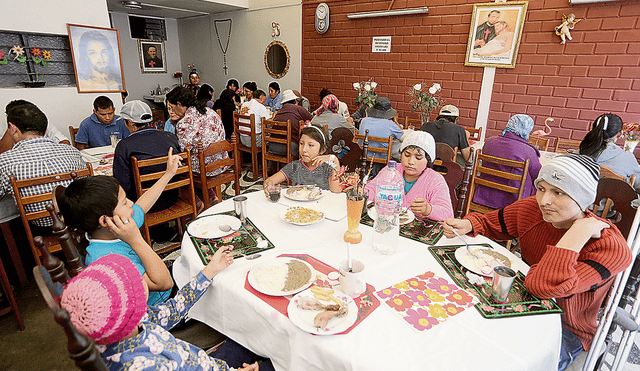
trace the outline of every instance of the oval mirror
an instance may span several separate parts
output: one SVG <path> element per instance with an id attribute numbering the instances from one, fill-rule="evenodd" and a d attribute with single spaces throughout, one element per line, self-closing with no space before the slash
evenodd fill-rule
<path id="1" fill-rule="evenodd" d="M 288 72 L 290 61 L 289 51 L 284 43 L 280 41 L 272 41 L 267 47 L 265 52 L 264 59 L 265 66 L 269 74 L 274 78 L 281 78 Z"/>

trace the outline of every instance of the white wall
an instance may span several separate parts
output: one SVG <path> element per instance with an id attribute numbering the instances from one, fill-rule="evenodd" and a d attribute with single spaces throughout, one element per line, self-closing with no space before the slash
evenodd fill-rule
<path id="1" fill-rule="evenodd" d="M 112 12 L 111 15 L 114 28 L 119 29 L 123 67 L 125 77 L 126 87 L 128 94 L 127 101 L 136 99 L 144 101 L 143 95 L 148 95 L 151 90 L 156 88 L 159 83 L 162 89 L 167 87 L 171 88 L 180 81 L 173 77 L 173 73 L 180 70 L 181 65 L 177 24 L 176 19 L 165 18 L 165 23 L 167 35 L 167 39 L 165 42 L 165 50 L 167 73 L 141 73 L 138 45 L 138 39 L 131 39 L 128 20 L 128 14 L 124 13 Z"/>
<path id="2" fill-rule="evenodd" d="M 3 1 L 0 16 L 1 29 L 29 32 L 50 33 L 67 35 L 67 23 L 105 27 L 110 27 L 109 17 L 105 0 L 67 0 L 61 1 L 39 0 L 22 0 L 18 1 Z M 73 125 L 77 127 L 82 119 L 88 116 L 92 111 L 92 102 L 99 94 L 77 94 L 77 87 L 13 88 L 0 88 L 0 110 L 4 111 L 6 104 L 15 99 L 25 99 L 39 106 L 49 119 L 49 123 L 57 128 L 65 135 L 69 135 L 68 125 Z M 115 102 L 117 112 L 121 106 L 120 93 L 105 94 Z M 0 120 L 6 120 L 5 114 L 1 114 Z"/>
<path id="3" fill-rule="evenodd" d="M 209 83 L 215 88 L 217 97 L 225 86 L 228 79 L 235 78 L 242 84 L 246 81 L 256 81 L 259 88 L 267 92 L 269 82 L 276 81 L 280 84 L 282 90 L 289 89 L 300 90 L 301 82 L 302 7 L 300 1 L 284 0 L 250 1 L 248 10 L 230 12 L 188 19 L 178 19 L 178 27 L 183 73 L 187 75 L 186 65 L 194 62 L 201 76 L 202 83 Z M 286 44 L 290 54 L 290 66 L 288 72 L 283 78 L 275 79 L 268 74 L 264 65 L 264 54 L 267 46 L 271 41 L 271 22 L 278 22 L 281 27 L 281 35 L 278 39 Z M 224 75 L 223 58 L 214 27 L 214 20 L 233 19 L 232 33 L 227 56 L 227 64 L 229 68 L 229 75 Z M 225 46 L 228 33 L 228 23 L 222 23 L 218 28 L 222 45 Z"/>

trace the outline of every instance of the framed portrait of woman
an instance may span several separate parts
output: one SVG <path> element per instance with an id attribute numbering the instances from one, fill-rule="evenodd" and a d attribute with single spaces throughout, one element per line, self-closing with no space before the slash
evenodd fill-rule
<path id="1" fill-rule="evenodd" d="M 72 24 L 67 24 L 77 86 L 78 93 L 117 92 L 122 92 L 126 90 L 125 86 L 118 29 L 105 28 Z"/>
<path id="2" fill-rule="evenodd" d="M 465 61 L 465 65 L 487 67 L 514 68 L 518 51 L 528 3 L 527 1 L 514 1 L 510 2 L 474 4 L 471 24 Z"/>
<path id="3" fill-rule="evenodd" d="M 144 40 L 138 40 L 139 55 L 140 59 L 141 73 L 166 73 L 167 71 L 165 60 L 166 60 L 164 44 L 164 41 Z"/>

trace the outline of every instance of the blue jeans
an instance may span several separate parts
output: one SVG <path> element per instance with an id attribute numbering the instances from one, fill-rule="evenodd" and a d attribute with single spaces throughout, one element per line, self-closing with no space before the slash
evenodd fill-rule
<path id="1" fill-rule="evenodd" d="M 564 371 L 584 349 L 581 342 L 579 338 L 569 330 L 563 327 L 562 330 L 562 340 L 559 361 L 558 367 L 558 371 Z"/>

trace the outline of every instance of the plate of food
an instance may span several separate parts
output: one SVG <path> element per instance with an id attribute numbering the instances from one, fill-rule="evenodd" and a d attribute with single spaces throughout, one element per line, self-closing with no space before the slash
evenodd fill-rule
<path id="1" fill-rule="evenodd" d="M 292 258 L 282 257 L 263 261 L 251 268 L 248 277 L 249 284 L 256 290 L 266 295 L 275 296 L 283 296 L 295 294 L 309 287 L 315 278 L 315 272 L 309 264 L 301 260 Z"/>
<path id="2" fill-rule="evenodd" d="M 289 188 L 284 191 L 284 194 L 286 198 L 297 201 L 312 201 L 317 200 L 323 196 L 323 192 L 319 187 L 312 185 L 298 185 Z"/>
<path id="3" fill-rule="evenodd" d="M 199 238 L 205 238 L 210 239 L 223 237 L 233 233 L 241 227 L 241 221 L 236 217 L 228 215 L 208 215 L 197 218 L 187 226 L 187 232 L 192 236 Z M 220 229 L 220 225 L 227 225 L 233 230 L 223 231 Z"/>
<path id="4" fill-rule="evenodd" d="M 289 319 L 298 327 L 303 331 L 319 335 L 329 335 L 338 334 L 347 330 L 356 322 L 358 315 L 358 308 L 355 302 L 352 298 L 340 291 L 316 286 L 312 286 L 311 288 L 299 293 L 293 297 L 288 306 L 287 311 Z"/>
<path id="5" fill-rule="evenodd" d="M 320 221 L 324 218 L 324 213 L 319 211 L 304 207 L 296 206 L 281 210 L 280 215 L 279 213 L 281 219 L 288 223 L 302 226 L 307 225 L 314 224 Z"/>
<path id="6" fill-rule="evenodd" d="M 411 223 L 415 219 L 415 215 L 409 208 L 403 207 L 402 208 L 399 217 L 400 226 L 401 225 L 403 225 Z M 375 207 L 375 205 L 373 205 L 367 209 L 367 213 L 370 218 L 375 221 L 377 217 L 377 213 Z"/>
<path id="7" fill-rule="evenodd" d="M 462 246 L 455 251 L 455 257 L 460 264 L 471 272 L 488 277 L 492 277 L 493 269 L 496 266 L 504 266 L 511 267 L 512 264 L 510 259 L 504 255 L 487 246 L 470 245 L 471 253 L 467 250 L 466 246 Z"/>

